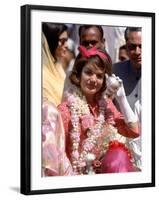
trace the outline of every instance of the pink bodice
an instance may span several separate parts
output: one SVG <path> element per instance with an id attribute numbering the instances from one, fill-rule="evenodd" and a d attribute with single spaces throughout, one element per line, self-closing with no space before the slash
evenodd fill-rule
<path id="1" fill-rule="evenodd" d="M 105 122 L 105 124 L 110 124 L 117 128 L 119 133 L 124 136 L 133 138 L 139 136 L 138 130 L 134 129 L 130 129 L 126 123 L 124 122 L 124 118 L 122 114 L 118 111 L 112 101 L 113 100 L 108 99 L 105 103 L 106 107 Z M 58 106 L 58 108 L 61 114 L 65 131 L 66 145 L 65 143 L 66 148 L 66 152 L 69 159 L 71 158 L 72 144 L 70 137 L 70 132 L 72 127 L 71 120 L 71 116 L 68 104 L 68 102 L 66 101 L 64 102 Z M 81 132 L 80 137 L 80 143 L 81 145 L 83 141 L 87 136 L 87 134 L 82 125 L 82 115 L 80 121 L 81 121 L 80 128 Z M 99 115 L 98 114 L 98 111 L 89 105 L 90 111 L 93 115 L 95 121 L 95 116 Z"/>

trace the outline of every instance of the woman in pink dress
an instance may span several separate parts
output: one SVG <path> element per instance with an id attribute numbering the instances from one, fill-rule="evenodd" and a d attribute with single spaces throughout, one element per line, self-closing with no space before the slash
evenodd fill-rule
<path id="1" fill-rule="evenodd" d="M 110 56 L 104 51 L 95 47 L 88 49 L 80 45 L 79 50 L 79 54 L 76 59 L 70 78 L 72 85 L 65 93 L 65 101 L 59 105 L 58 108 L 61 114 L 65 133 L 65 142 L 66 154 L 72 167 L 72 174 L 89 174 L 104 173 L 131 172 L 136 170 L 130 150 L 126 147 L 126 137 L 134 138 L 139 136 L 139 125 L 132 110 L 129 105 L 126 98 L 122 82 L 119 78 L 111 74 L 112 62 Z M 113 96 L 118 100 L 122 114 L 118 111 L 112 101 Z"/>

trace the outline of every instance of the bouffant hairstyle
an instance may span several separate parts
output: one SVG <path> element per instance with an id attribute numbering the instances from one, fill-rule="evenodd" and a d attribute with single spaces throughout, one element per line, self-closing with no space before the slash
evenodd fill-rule
<path id="1" fill-rule="evenodd" d="M 71 73 L 69 77 L 72 83 L 78 87 L 80 87 L 80 83 L 81 75 L 83 69 L 87 64 L 91 64 L 92 65 L 96 68 L 98 68 L 103 71 L 104 74 L 108 74 L 110 77 L 112 73 L 112 62 L 111 58 L 108 53 L 104 50 L 102 49 L 98 49 L 98 51 L 102 52 L 105 56 L 105 58 L 102 58 L 98 55 L 91 55 L 90 57 L 86 57 L 79 53 L 80 54 L 76 57 L 74 65 Z M 100 91 L 101 92 L 103 92 L 106 88 L 106 79 L 104 75 L 104 79 L 102 87 Z"/>

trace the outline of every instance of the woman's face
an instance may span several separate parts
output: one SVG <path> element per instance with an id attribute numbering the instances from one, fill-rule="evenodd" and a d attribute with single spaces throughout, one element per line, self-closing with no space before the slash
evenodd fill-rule
<path id="1" fill-rule="evenodd" d="M 58 45 L 55 51 L 55 57 L 58 59 L 65 57 L 67 55 L 65 55 L 67 51 L 67 45 L 68 35 L 67 31 L 64 31 L 59 37 Z"/>
<path id="2" fill-rule="evenodd" d="M 102 87 L 104 79 L 104 77 L 105 73 L 99 68 L 94 66 L 93 64 L 89 63 L 87 63 L 83 68 L 81 73 L 80 84 L 81 89 L 84 95 L 86 96 L 87 100 L 90 99 L 90 100 L 92 99 L 93 100 L 97 92 L 98 93 Z"/>

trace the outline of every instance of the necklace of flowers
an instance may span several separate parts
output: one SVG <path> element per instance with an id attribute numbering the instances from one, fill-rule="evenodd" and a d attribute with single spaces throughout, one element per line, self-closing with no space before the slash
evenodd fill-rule
<path id="1" fill-rule="evenodd" d="M 103 124 L 105 121 L 105 106 L 106 102 L 103 96 L 98 102 L 99 108 L 99 115 L 96 120 L 96 124 L 94 126 L 94 118 L 92 114 L 90 112 L 85 96 L 82 95 L 80 91 L 76 88 L 76 89 L 73 93 L 68 95 L 68 101 L 71 114 L 72 129 L 70 133 L 71 143 L 72 141 L 72 147 L 71 160 L 74 173 L 77 174 L 81 173 L 81 175 L 83 170 L 87 165 L 87 161 L 89 161 L 88 155 L 92 155 L 91 150 L 93 149 L 97 142 L 97 140 L 100 135 L 102 131 Z M 80 125 L 79 122 L 81 116 L 83 119 L 83 126 L 87 132 L 87 137 L 83 142 L 81 146 L 81 152 L 79 152 L 80 138 L 80 133 L 81 133 L 80 129 Z"/>

